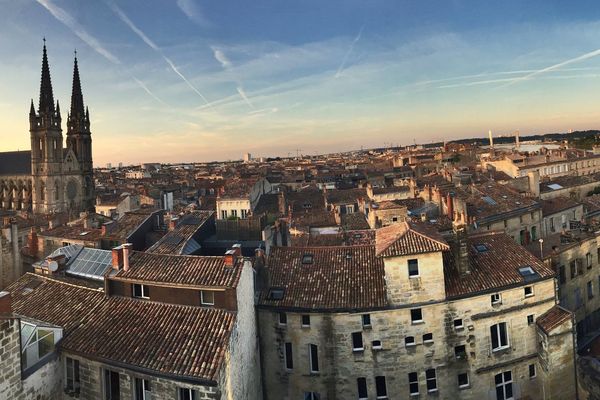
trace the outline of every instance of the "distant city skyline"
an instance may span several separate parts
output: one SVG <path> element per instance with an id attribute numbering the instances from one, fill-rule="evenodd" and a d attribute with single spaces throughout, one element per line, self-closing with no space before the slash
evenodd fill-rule
<path id="1" fill-rule="evenodd" d="M 0 133 L 0 151 L 29 150 L 28 115 L 30 98 L 38 103 L 42 37 L 46 37 L 54 92 L 66 111 L 70 98 L 73 51 L 77 49 L 85 104 L 90 106 L 95 165 L 149 162 L 182 162 L 239 159 L 248 151 L 254 157 L 295 155 L 298 148 L 304 154 L 325 153 L 384 146 L 385 142 L 403 145 L 484 136 L 490 128 L 498 136 L 519 129 L 522 135 L 600 128 L 600 10 L 595 2 L 510 1 L 495 3 L 470 1 L 434 2 L 390 1 L 244 1 L 155 0 L 80 2 L 72 0 L 0 1 Z"/>

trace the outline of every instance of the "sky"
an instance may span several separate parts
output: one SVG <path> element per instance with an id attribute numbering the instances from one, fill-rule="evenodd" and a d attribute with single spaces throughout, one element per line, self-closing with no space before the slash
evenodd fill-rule
<path id="1" fill-rule="evenodd" d="M 29 149 L 28 116 L 30 98 L 38 101 L 43 36 L 47 44 L 54 93 L 65 113 L 69 107 L 74 53 L 77 49 L 84 99 L 90 109 L 94 163 L 184 162 L 240 159 L 246 151 L 256 157 L 312 154 L 485 136 L 490 128 L 495 134 L 559 132 L 600 128 L 600 9 L 595 1 L 528 1 L 281 0 L 0 0 L 0 151 Z"/>

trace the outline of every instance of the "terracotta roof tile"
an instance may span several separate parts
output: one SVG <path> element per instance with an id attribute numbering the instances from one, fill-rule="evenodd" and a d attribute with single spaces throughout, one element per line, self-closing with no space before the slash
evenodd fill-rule
<path id="1" fill-rule="evenodd" d="M 339 247 L 307 247 L 303 248 L 281 247 L 272 248 L 267 264 L 270 277 L 267 289 L 260 295 L 260 304 L 266 306 L 314 310 L 340 310 L 365 309 L 385 307 L 387 303 L 386 297 L 383 259 L 375 256 L 375 246 L 343 246 Z M 269 288 L 284 288 L 284 297 L 279 300 L 269 299 Z M 303 263 L 303 258 L 308 255 L 312 256 L 312 263 Z"/>
<path id="2" fill-rule="evenodd" d="M 119 280 L 129 280 L 143 282 L 168 283 L 184 286 L 203 287 L 224 287 L 233 288 L 237 286 L 243 265 L 243 259 L 239 258 L 232 268 L 225 267 L 224 256 L 189 256 L 158 254 L 154 254 L 134 251 L 130 256 L 130 265 L 128 271 L 121 269 L 109 278 Z"/>
<path id="3" fill-rule="evenodd" d="M 558 305 L 556 305 L 536 319 L 536 323 L 547 335 L 553 330 L 572 318 L 572 313 Z"/>
<path id="4" fill-rule="evenodd" d="M 448 244 L 438 232 L 423 224 L 412 222 L 401 222 L 376 230 L 376 252 L 378 256 L 386 257 L 444 251 L 449 249 Z"/>

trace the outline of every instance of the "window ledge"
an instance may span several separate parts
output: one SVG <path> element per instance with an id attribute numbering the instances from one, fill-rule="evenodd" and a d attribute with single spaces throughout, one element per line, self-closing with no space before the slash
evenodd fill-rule
<path id="1" fill-rule="evenodd" d="M 472 386 L 469 384 L 465 384 L 467 385 L 459 385 L 459 390 L 463 390 L 468 389 Z"/>
<path id="2" fill-rule="evenodd" d="M 414 325 L 424 324 L 426 322 L 423 320 L 417 320 L 415 321 L 411 321 L 411 324 Z"/>
<path id="3" fill-rule="evenodd" d="M 362 354 L 364 352 L 364 348 L 353 348 L 352 352 L 353 350 L 353 353 L 357 354 L 355 353 Z"/>

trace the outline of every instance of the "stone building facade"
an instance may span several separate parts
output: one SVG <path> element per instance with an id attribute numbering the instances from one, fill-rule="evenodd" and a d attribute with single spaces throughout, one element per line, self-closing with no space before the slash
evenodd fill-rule
<path id="1" fill-rule="evenodd" d="M 0 153 L 0 208 L 11 210 L 23 210 L 43 214 L 53 212 L 69 212 L 74 213 L 93 209 L 95 200 L 93 174 L 92 145 L 89 111 L 84 106 L 77 61 L 75 57 L 74 66 L 71 106 L 67 122 L 66 148 L 63 149 L 62 120 L 59 102 L 54 100 L 46 47 L 44 43 L 42 65 L 42 71 L 39 103 L 37 112 L 32 99 L 29 115 L 31 151 Z"/>
<path id="2" fill-rule="evenodd" d="M 575 379 L 572 314 L 556 305 L 553 272 L 504 234 L 494 233 L 471 236 L 452 243 L 407 224 L 398 224 L 378 231 L 376 251 L 356 247 L 332 248 L 273 249 L 265 270 L 265 289 L 262 293 L 258 311 L 261 342 L 261 351 L 266 399 L 370 399 L 422 397 L 429 395 L 442 399 L 485 399 L 538 398 L 539 393 L 545 390 L 547 399 L 574 398 Z M 311 256 L 312 264 L 305 263 Z"/>

